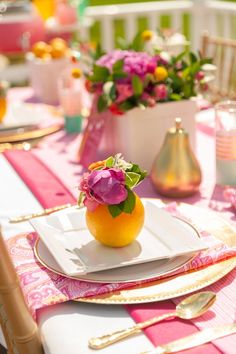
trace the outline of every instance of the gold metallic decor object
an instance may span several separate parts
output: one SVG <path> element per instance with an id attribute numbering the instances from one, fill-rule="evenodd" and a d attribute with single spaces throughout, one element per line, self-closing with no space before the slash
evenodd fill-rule
<path id="1" fill-rule="evenodd" d="M 154 162 L 151 173 L 151 179 L 157 192 L 162 195 L 176 198 L 189 196 L 197 192 L 201 181 L 201 172 L 199 164 L 190 146 L 188 134 L 181 125 L 181 118 L 175 118 L 175 127 L 172 127 L 167 133 L 163 144 Z"/>

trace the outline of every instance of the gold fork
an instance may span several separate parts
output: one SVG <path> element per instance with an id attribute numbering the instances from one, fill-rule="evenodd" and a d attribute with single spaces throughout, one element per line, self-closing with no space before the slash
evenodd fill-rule
<path id="1" fill-rule="evenodd" d="M 69 204 L 60 205 L 62 206 L 57 206 L 52 208 L 44 209 L 43 211 L 35 213 L 23 215 L 13 218 L 9 219 L 9 222 L 12 223 L 17 223 L 29 220 L 33 218 L 34 218 L 51 214 L 51 213 L 65 209 L 73 206 L 72 204 L 68 203 Z"/>

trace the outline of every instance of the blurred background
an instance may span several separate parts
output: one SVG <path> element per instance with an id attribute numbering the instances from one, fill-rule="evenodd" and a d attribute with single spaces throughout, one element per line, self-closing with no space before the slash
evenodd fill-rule
<path id="1" fill-rule="evenodd" d="M 198 50 L 201 44 L 201 32 L 207 30 L 213 35 L 217 35 L 228 38 L 236 38 L 236 1 L 217 1 L 193 0 L 179 1 L 105 0 L 0 0 L 0 80 L 8 80 L 12 86 L 27 85 L 29 78 L 29 71 L 26 62 L 26 53 L 32 50 L 33 45 L 40 41 L 48 42 L 54 38 L 63 38 L 69 47 L 83 44 L 94 47 L 99 43 L 106 51 L 121 44 L 123 39 L 130 40 L 138 30 L 142 31 L 148 28 L 153 30 L 160 29 L 168 29 L 182 33 L 190 42 L 193 49 Z"/>

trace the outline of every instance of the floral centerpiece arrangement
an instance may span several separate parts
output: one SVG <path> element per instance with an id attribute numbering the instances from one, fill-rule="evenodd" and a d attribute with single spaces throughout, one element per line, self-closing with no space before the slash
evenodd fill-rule
<path id="1" fill-rule="evenodd" d="M 92 163 L 89 167 L 89 172 L 84 174 L 80 182 L 79 189 L 81 191 L 79 199 L 79 204 L 83 204 L 87 208 L 86 213 L 86 220 L 88 228 L 92 235 L 99 241 L 108 246 L 115 247 L 122 247 L 132 242 L 137 236 L 143 226 L 144 218 L 144 208 L 140 199 L 132 190 L 136 186 L 145 178 L 146 172 L 140 170 L 138 165 L 126 162 L 122 157 L 120 153 L 114 156 L 111 156 L 105 160 Z"/>
<path id="2" fill-rule="evenodd" d="M 153 33 L 147 30 L 136 36 L 131 44 L 127 45 L 123 45 L 123 49 L 117 49 L 105 54 L 99 49 L 92 70 L 87 76 L 86 86 L 89 91 L 95 93 L 98 97 L 97 108 L 99 112 L 110 110 L 113 114 L 120 115 L 136 107 L 152 107 L 160 102 L 177 101 L 196 96 L 198 89 L 207 90 L 206 76 L 204 72 L 204 64 L 209 63 L 209 59 L 203 58 L 189 51 L 185 51 L 177 55 L 172 55 L 159 49 L 155 46 L 151 46 L 152 50 L 147 50 L 147 42 L 152 41 Z"/>

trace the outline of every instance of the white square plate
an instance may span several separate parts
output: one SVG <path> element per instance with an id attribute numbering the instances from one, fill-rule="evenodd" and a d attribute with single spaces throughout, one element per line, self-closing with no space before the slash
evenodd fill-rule
<path id="1" fill-rule="evenodd" d="M 31 220 L 32 225 L 62 270 L 65 275 L 72 276 L 84 275 L 93 272 L 149 262 L 157 260 L 167 259 L 182 255 L 190 255 L 207 248 L 195 229 L 173 217 L 167 212 L 160 208 L 150 201 L 144 201 L 145 209 L 145 223 L 143 228 L 137 239 L 131 245 L 121 248 L 111 248 L 104 246 L 95 240 L 90 234 L 86 226 L 85 219 L 85 209 L 70 208 L 47 216 Z"/>

